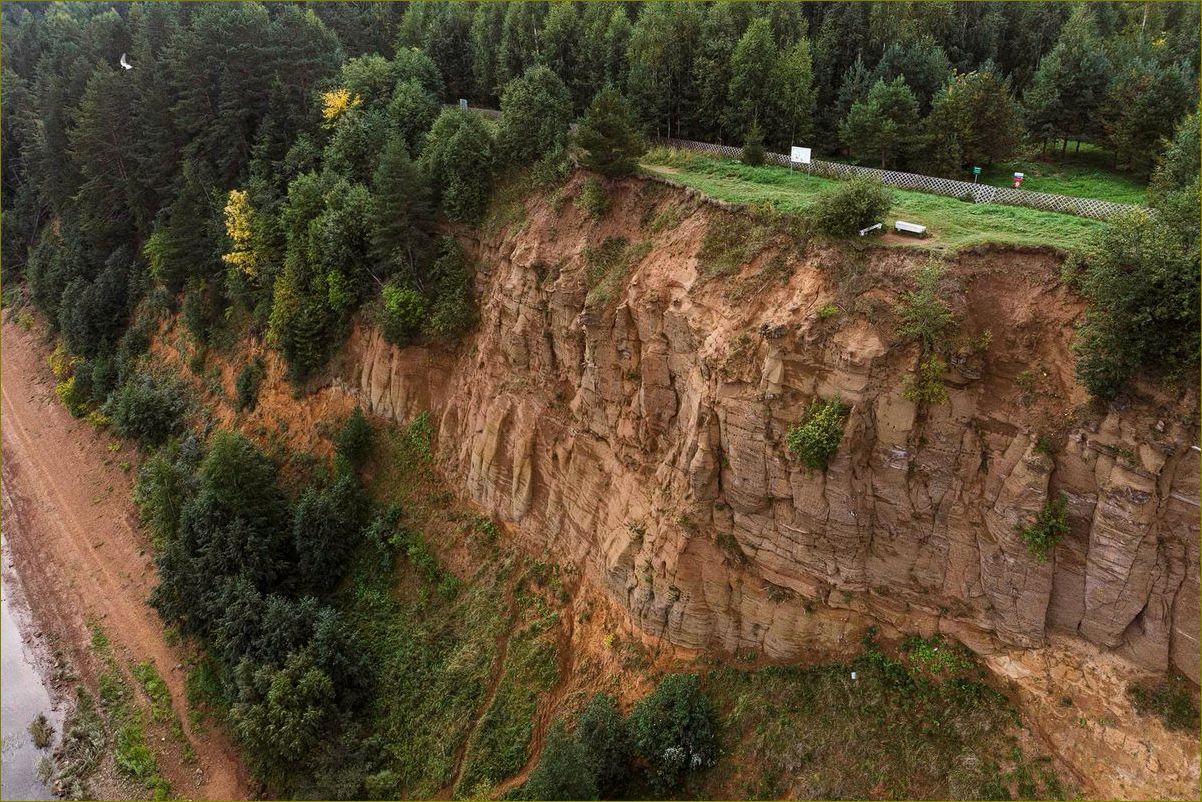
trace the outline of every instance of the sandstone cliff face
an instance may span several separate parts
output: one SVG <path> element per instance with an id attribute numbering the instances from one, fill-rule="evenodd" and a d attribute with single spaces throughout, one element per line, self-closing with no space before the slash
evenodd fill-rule
<path id="1" fill-rule="evenodd" d="M 493 234 L 463 236 L 478 263 L 482 318 L 478 333 L 455 353 L 390 347 L 369 329 L 357 331 L 343 358 L 339 381 L 379 414 L 403 420 L 427 409 L 437 422 L 441 461 L 468 498 L 517 527 L 530 544 L 579 565 L 650 633 L 695 649 L 751 649 L 786 660 L 815 641 L 858 638 L 852 622 L 873 619 L 908 630 L 949 632 L 984 654 L 1020 654 L 1066 635 L 1154 671 L 1171 666 L 1199 680 L 1199 463 L 1195 392 L 1176 398 L 1150 387 L 1121 405 L 1094 406 L 1073 379 L 1072 337 L 1083 307 L 1056 279 L 1060 260 L 1048 254 L 1005 251 L 964 254 L 949 262 L 944 285 L 959 319 L 947 378 L 948 402 L 919 408 L 902 395 L 919 353 L 895 334 L 892 308 L 927 256 L 902 250 L 837 248 L 770 236 L 752 221 L 661 185 L 630 180 L 611 189 L 612 210 L 595 223 L 569 203 L 530 202 L 523 222 Z M 807 471 L 785 450 L 784 437 L 813 399 L 837 396 L 852 407 L 838 455 L 825 473 Z M 1061 492 L 1068 501 L 1072 531 L 1045 563 L 1032 558 L 1018 531 Z M 734 274 L 711 278 L 713 254 L 698 258 L 708 231 L 727 230 L 765 242 Z M 595 250 L 611 237 L 623 237 L 634 262 L 609 295 L 589 290 Z M 858 612 L 842 630 L 814 612 L 815 605 Z M 1197 785 L 1196 755 L 1185 779 Z"/>

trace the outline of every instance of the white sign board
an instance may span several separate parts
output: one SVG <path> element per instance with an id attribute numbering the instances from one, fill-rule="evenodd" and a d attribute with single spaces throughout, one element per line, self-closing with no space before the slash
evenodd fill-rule
<path id="1" fill-rule="evenodd" d="M 790 162 L 796 164 L 809 164 L 811 161 L 811 149 L 802 147 L 792 146 L 790 156 Z"/>

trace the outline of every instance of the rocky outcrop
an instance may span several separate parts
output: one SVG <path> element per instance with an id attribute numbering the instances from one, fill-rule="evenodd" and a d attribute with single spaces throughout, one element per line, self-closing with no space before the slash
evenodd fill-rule
<path id="1" fill-rule="evenodd" d="M 524 221 L 501 232 L 463 236 L 479 265 L 480 332 L 454 353 L 390 347 L 368 329 L 356 332 L 343 360 L 342 379 L 377 413 L 401 420 L 426 409 L 437 418 L 442 464 L 475 502 L 512 523 L 535 545 L 577 562 L 649 631 L 691 648 L 754 649 L 784 659 L 803 645 L 807 604 L 862 610 L 885 621 L 947 629 L 980 649 L 1043 646 L 1050 632 L 1069 633 L 1156 670 L 1174 666 L 1198 681 L 1198 435 L 1195 391 L 1174 399 L 1155 389 L 1108 408 L 1090 402 L 1073 378 L 1072 333 L 1082 307 L 1055 279 L 1058 259 L 1050 254 L 999 250 L 964 254 L 949 261 L 944 287 L 958 315 L 958 332 L 948 340 L 947 403 L 918 407 L 902 394 L 918 353 L 893 332 L 891 309 L 926 255 L 898 250 L 841 248 L 797 241 L 755 221 L 661 186 L 631 181 L 611 187 L 612 212 L 594 223 L 569 204 L 529 203 Z M 852 407 L 838 454 L 826 472 L 809 472 L 788 455 L 783 438 L 813 399 L 837 396 Z M 764 244 L 735 275 L 709 279 L 702 247 L 709 232 L 732 226 Z M 1072 531 L 1045 563 L 1034 558 L 1019 533 L 1057 493 L 1067 499 Z M 606 303 L 589 294 L 589 260 L 604 240 L 621 237 L 636 260 Z M 674 228 L 656 225 L 667 216 L 683 220 Z"/>

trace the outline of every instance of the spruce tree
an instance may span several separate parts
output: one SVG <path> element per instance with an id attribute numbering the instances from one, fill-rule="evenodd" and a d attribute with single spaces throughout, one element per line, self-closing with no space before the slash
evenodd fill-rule
<path id="1" fill-rule="evenodd" d="M 583 166 L 611 177 L 628 175 L 634 171 L 639 157 L 645 150 L 644 143 L 635 130 L 632 116 L 628 104 L 618 91 L 612 87 L 606 87 L 597 96 L 590 105 L 575 134 L 575 143 L 581 149 L 580 162 Z"/>
<path id="2" fill-rule="evenodd" d="M 881 169 L 897 166 L 908 158 L 917 142 L 919 124 L 916 99 L 901 77 L 888 84 L 878 79 L 865 100 L 853 104 L 840 129 L 840 137 L 852 154 L 858 158 L 875 160 Z"/>
<path id="3" fill-rule="evenodd" d="M 411 279 L 415 278 L 430 256 L 433 244 L 433 213 L 429 190 L 425 177 L 409 157 L 404 139 L 395 135 L 389 141 L 380 157 L 372 182 L 371 225 L 371 255 L 385 275 L 399 272 Z"/>

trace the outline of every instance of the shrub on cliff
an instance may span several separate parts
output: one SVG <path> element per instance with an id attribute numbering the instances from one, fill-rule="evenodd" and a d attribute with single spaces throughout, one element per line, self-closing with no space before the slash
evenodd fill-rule
<path id="1" fill-rule="evenodd" d="M 592 219 L 596 220 L 602 217 L 609 207 L 609 199 L 604 184 L 595 177 L 590 177 L 583 185 L 575 203 L 576 207 L 587 213 Z"/>
<path id="2" fill-rule="evenodd" d="M 1049 499 L 1032 524 L 1021 529 L 1021 535 L 1032 556 L 1039 562 L 1046 562 L 1050 554 L 1060 540 L 1070 532 L 1067 514 L 1067 500 L 1062 494 L 1053 499 Z"/>
<path id="3" fill-rule="evenodd" d="M 434 336 L 449 337 L 461 336 L 470 330 L 476 321 L 476 310 L 472 288 L 472 271 L 466 256 L 453 237 L 445 237 L 442 244 L 443 255 L 435 264 L 432 271 L 435 283 L 434 299 L 426 324 L 427 331 Z"/>
<path id="4" fill-rule="evenodd" d="M 137 439 L 143 447 L 154 447 L 160 445 L 173 435 L 180 431 L 187 404 L 182 383 L 177 380 L 156 378 L 147 374 L 141 374 L 133 377 L 118 389 L 108 403 L 106 413 L 111 419 L 115 429 L 121 436 Z"/>
<path id="5" fill-rule="evenodd" d="M 618 177 L 628 175 L 635 171 L 639 158 L 646 150 L 645 144 L 636 131 L 634 120 L 628 105 L 620 93 L 612 87 L 606 87 L 592 101 L 575 133 L 574 142 L 581 152 L 579 157 L 580 165 L 610 177 Z"/>
<path id="6" fill-rule="evenodd" d="M 810 406 L 803 421 L 789 430 L 786 436 L 788 450 L 809 469 L 824 471 L 839 448 L 849 408 L 836 398 L 828 401 L 815 400 Z"/>
<path id="7" fill-rule="evenodd" d="M 265 377 L 265 366 L 261 358 L 255 358 L 241 369 L 235 380 L 235 396 L 236 408 L 240 411 L 246 410 L 250 411 L 255 408 L 261 383 Z"/>
<path id="8" fill-rule="evenodd" d="M 408 286 L 404 286 L 394 278 L 387 283 L 382 290 L 380 303 L 376 317 L 376 321 L 385 339 L 395 345 L 402 346 L 409 344 L 420 331 L 426 314 L 426 301 L 417 291 Z"/>
<path id="9" fill-rule="evenodd" d="M 818 232 L 837 237 L 848 237 L 856 235 L 858 231 L 884 220 L 894 201 L 894 195 L 880 182 L 862 176 L 845 181 L 841 181 L 817 194 L 809 211 L 810 222 Z"/>
<path id="10" fill-rule="evenodd" d="M 335 446 L 338 454 L 347 460 L 349 464 L 355 467 L 360 466 L 370 450 L 372 442 L 373 431 L 370 423 L 360 407 L 356 407 L 335 437 Z"/>
<path id="11" fill-rule="evenodd" d="M 713 765 L 718 755 L 715 727 L 716 715 L 712 704 L 701 689 L 696 674 L 666 676 L 653 693 L 638 703 L 628 719 L 635 751 L 650 765 L 652 787 L 660 794 L 674 792 L 689 772 Z"/>

